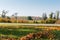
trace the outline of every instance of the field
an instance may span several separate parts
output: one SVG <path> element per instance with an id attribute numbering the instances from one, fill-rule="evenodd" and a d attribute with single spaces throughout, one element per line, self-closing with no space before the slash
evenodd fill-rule
<path id="1" fill-rule="evenodd" d="M 25 25 L 21 25 L 13 24 L 9 25 L 11 24 L 3 24 L 5 25 L 1 24 L 0 25 L 0 39 L 3 40 L 7 40 L 9 38 L 15 38 L 17 40 L 22 37 L 26 36 L 27 34 L 40 32 L 49 30 L 50 32 L 51 30 L 52 35 L 53 33 L 55 37 L 52 39 L 56 40 L 60 40 L 60 27 L 58 26 L 36 26 L 28 25 L 30 26 Z M 38 39 L 32 39 L 35 40 L 41 40 L 39 39 L 44 40 L 50 40 L 47 38 L 42 38 Z"/>

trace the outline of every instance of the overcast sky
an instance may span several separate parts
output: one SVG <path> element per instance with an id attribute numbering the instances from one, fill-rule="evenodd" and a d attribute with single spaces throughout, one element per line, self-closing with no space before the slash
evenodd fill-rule
<path id="1" fill-rule="evenodd" d="M 7 15 L 11 15 L 16 12 L 18 12 L 18 15 L 21 16 L 42 16 L 42 13 L 45 13 L 46 11 L 47 15 L 51 13 L 49 12 L 54 12 L 58 10 L 60 11 L 60 0 L 0 0 L 0 13 L 1 15 L 1 11 L 4 10 L 8 10 L 9 11 Z"/>

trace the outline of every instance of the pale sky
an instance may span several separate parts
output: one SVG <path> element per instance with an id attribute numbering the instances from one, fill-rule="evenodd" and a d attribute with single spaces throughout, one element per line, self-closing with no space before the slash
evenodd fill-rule
<path id="1" fill-rule="evenodd" d="M 58 10 L 60 11 L 60 0 L 0 0 L 0 13 L 1 15 L 1 11 L 4 10 L 9 10 L 8 14 L 6 15 L 10 15 L 9 16 L 16 12 L 18 12 L 18 15 L 21 16 L 42 16 L 42 13 L 46 12 L 48 16 L 50 13 L 50 12 L 54 12 Z"/>

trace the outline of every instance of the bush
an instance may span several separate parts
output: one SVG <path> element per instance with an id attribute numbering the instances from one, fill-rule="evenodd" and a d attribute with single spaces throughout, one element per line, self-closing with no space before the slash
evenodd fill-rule
<path id="1" fill-rule="evenodd" d="M 46 23 L 53 24 L 57 21 L 54 19 L 48 19 L 47 18 Z"/>
<path id="2" fill-rule="evenodd" d="M 34 21 L 34 23 L 39 23 L 36 21 Z"/>
<path id="3" fill-rule="evenodd" d="M 41 20 L 42 25 L 43 24 L 47 22 L 45 20 Z"/>
<path id="4" fill-rule="evenodd" d="M 50 40 L 54 39 L 54 35 L 49 31 L 42 31 L 40 32 L 27 34 L 26 36 L 21 37 L 21 38 L 25 37 L 25 39 L 31 39 L 29 40 L 34 39 L 42 39 L 40 38 L 45 39 L 50 39 Z"/>

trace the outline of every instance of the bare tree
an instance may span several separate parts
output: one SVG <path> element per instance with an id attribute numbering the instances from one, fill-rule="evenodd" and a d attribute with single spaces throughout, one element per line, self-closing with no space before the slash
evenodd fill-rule
<path id="1" fill-rule="evenodd" d="M 17 15 L 18 13 L 17 12 L 11 15 L 14 16 L 17 20 Z"/>
<path id="2" fill-rule="evenodd" d="M 9 12 L 4 10 L 3 10 L 1 15 L 3 19 L 4 18 L 5 18 L 7 13 Z"/>
<path id="3" fill-rule="evenodd" d="M 16 11 L 15 16 L 16 20 L 17 19 L 17 15 L 18 13 Z"/>
<path id="4" fill-rule="evenodd" d="M 14 16 L 17 21 L 18 24 L 18 18 L 17 17 L 18 13 L 17 12 L 12 15 L 13 16 Z"/>

